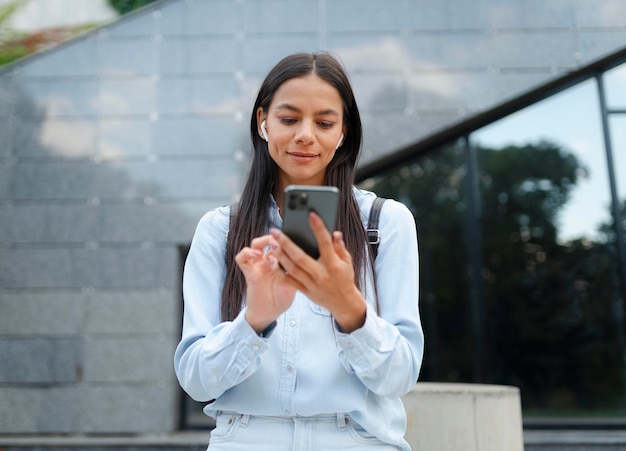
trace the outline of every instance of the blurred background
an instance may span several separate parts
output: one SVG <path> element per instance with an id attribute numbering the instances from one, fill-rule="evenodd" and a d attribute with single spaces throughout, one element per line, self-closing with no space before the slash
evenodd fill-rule
<path id="1" fill-rule="evenodd" d="M 359 186 L 406 203 L 416 217 L 421 253 L 421 308 L 427 347 L 421 381 L 492 383 L 520 386 L 525 429 L 626 429 L 626 383 L 624 309 L 626 294 L 626 3 L 621 0 L 184 0 L 133 1 L 79 0 L 0 0 L 0 435 L 71 435 L 168 433 L 211 426 L 198 405 L 183 395 L 173 375 L 172 357 L 181 330 L 181 270 L 196 223 L 209 208 L 236 202 L 246 176 L 250 150 L 248 124 L 256 91 L 267 71 L 283 56 L 298 51 L 329 50 L 338 55 L 349 72 L 365 124 L 363 153 L 359 166 Z"/>

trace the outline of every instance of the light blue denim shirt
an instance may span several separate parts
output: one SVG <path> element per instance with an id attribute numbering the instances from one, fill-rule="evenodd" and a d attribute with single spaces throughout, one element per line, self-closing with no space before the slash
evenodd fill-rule
<path id="1" fill-rule="evenodd" d="M 244 319 L 245 308 L 234 321 L 220 322 L 220 295 L 225 277 L 225 246 L 229 223 L 229 206 L 210 210 L 198 223 L 184 270 L 183 284 L 184 308 L 182 338 L 175 352 L 175 370 L 182 388 L 196 401 L 216 400 L 203 409 L 208 416 L 215 416 L 218 411 L 230 411 L 253 415 L 278 416 L 310 416 L 338 413 L 348 414 L 364 428 L 381 440 L 406 450 L 410 448 L 404 440 L 406 416 L 400 397 L 410 391 L 417 380 L 423 356 L 423 336 L 418 307 L 418 249 L 414 218 L 404 204 L 388 199 L 381 210 L 379 226 L 381 240 L 375 265 L 379 304 L 377 312 L 371 273 L 367 274 L 363 292 L 368 304 L 364 326 L 346 335 L 337 328 L 329 313 L 298 291 L 291 307 L 278 318 L 276 327 L 268 337 L 260 337 Z M 375 194 L 354 188 L 354 194 L 360 208 L 362 222 L 366 225 Z M 279 228 L 283 225 L 276 205 L 272 200 L 270 215 L 271 226 Z"/>

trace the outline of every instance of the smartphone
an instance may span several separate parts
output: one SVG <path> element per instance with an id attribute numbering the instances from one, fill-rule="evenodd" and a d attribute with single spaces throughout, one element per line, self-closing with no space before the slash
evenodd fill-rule
<path id="1" fill-rule="evenodd" d="M 283 221 L 283 232 L 310 256 L 317 259 L 319 255 L 317 241 L 309 224 L 308 216 L 310 211 L 314 211 L 320 216 L 328 230 L 332 233 L 336 228 L 336 224 L 339 201 L 339 189 L 332 186 L 312 186 L 290 185 L 284 190 Z"/>

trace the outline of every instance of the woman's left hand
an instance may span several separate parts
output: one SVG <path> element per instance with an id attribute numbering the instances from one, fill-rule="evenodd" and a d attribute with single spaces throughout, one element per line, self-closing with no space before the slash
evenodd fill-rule
<path id="1" fill-rule="evenodd" d="M 317 240 L 320 255 L 317 261 L 307 254 L 283 233 L 276 229 L 272 229 L 271 234 L 277 243 L 269 243 L 273 253 L 287 274 L 287 282 L 306 295 L 313 301 L 331 312 L 342 331 L 348 333 L 361 327 L 365 323 L 366 302 L 355 284 L 355 276 L 353 266 L 352 257 L 346 248 L 342 233 L 337 231 L 332 234 L 328 231 L 320 217 L 312 211 L 309 215 L 309 223 Z"/>

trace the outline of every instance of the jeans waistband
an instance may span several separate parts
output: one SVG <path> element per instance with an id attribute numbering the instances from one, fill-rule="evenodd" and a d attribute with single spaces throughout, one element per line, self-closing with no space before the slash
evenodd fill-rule
<path id="1" fill-rule="evenodd" d="M 216 415 L 223 415 L 236 417 L 240 417 L 242 427 L 246 427 L 250 419 L 251 418 L 255 418 L 268 420 L 291 421 L 317 421 L 322 420 L 331 421 L 336 420 L 337 428 L 341 431 L 345 430 L 346 425 L 349 421 L 349 415 L 344 413 L 322 414 L 311 416 L 279 416 L 259 415 L 243 414 L 232 411 L 218 411 Z"/>

